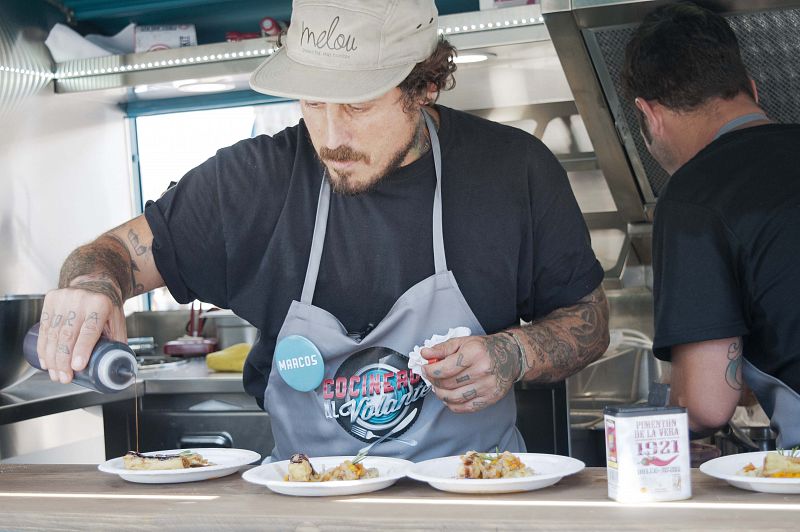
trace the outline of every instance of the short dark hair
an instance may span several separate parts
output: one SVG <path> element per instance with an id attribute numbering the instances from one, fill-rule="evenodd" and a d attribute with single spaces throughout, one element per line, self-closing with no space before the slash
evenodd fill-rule
<path id="1" fill-rule="evenodd" d="M 430 101 L 426 98 L 425 105 L 433 103 L 437 100 L 440 92 L 444 90 L 451 90 L 455 85 L 454 73 L 457 67 L 454 61 L 457 49 L 441 36 L 432 54 L 425 60 L 416 64 L 411 72 L 399 86 L 401 90 L 403 106 L 406 111 L 414 109 L 418 104 L 419 100 L 427 94 L 430 84 L 436 85 L 437 95 Z"/>
<path id="2" fill-rule="evenodd" d="M 630 100 L 640 97 L 646 100 L 654 100 L 667 107 L 679 111 L 692 111 L 712 98 L 730 99 L 743 92 L 753 97 L 749 76 L 742 61 L 737 38 L 725 18 L 692 2 L 680 2 L 662 6 L 649 13 L 634 33 L 626 48 L 622 79 L 625 96 Z"/>

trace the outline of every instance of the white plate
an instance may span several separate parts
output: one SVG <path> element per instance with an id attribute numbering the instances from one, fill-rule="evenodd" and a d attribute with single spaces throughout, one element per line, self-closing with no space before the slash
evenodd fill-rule
<path id="1" fill-rule="evenodd" d="M 416 464 L 409 473 L 409 477 L 429 484 L 438 490 L 460 493 L 480 493 L 484 494 L 517 492 L 535 490 L 555 484 L 565 476 L 572 475 L 584 469 L 585 463 L 573 458 L 557 455 L 529 453 L 515 453 L 525 465 L 534 471 L 534 475 L 524 477 L 500 479 L 462 479 L 455 477 L 461 461 L 458 455 L 429 460 Z"/>
<path id="2" fill-rule="evenodd" d="M 367 456 L 362 463 L 367 468 L 377 468 L 379 476 L 371 479 L 321 482 L 291 482 L 283 480 L 288 473 L 288 460 L 262 465 L 247 471 L 242 475 L 245 481 L 262 485 L 277 493 L 299 496 L 338 496 L 365 493 L 380 490 L 392 485 L 399 479 L 404 477 L 413 463 L 403 459 L 374 456 Z M 352 460 L 353 456 L 311 457 L 310 462 L 316 471 L 331 469 L 339 465 L 345 460 Z"/>
<path id="3" fill-rule="evenodd" d="M 735 487 L 759 492 L 785 494 L 800 494 L 800 478 L 773 478 L 751 477 L 737 474 L 743 467 L 751 463 L 757 467 L 763 466 L 763 461 L 767 451 L 762 451 L 724 456 L 711 460 L 700 465 L 700 471 L 710 476 L 724 480 Z"/>
<path id="4" fill-rule="evenodd" d="M 124 468 L 122 457 L 111 459 L 98 466 L 99 471 L 118 475 L 125 480 L 138 483 L 183 483 L 211 479 L 226 476 L 238 471 L 241 467 L 261 459 L 260 454 L 252 451 L 241 449 L 211 448 L 197 448 L 192 450 L 200 454 L 214 465 L 176 470 L 128 470 Z M 146 455 L 159 454 L 177 454 L 187 449 L 176 449 L 162 451 L 142 453 Z"/>

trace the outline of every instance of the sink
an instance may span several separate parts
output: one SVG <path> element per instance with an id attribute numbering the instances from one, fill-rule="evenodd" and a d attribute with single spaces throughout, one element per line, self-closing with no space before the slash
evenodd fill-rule
<path id="1" fill-rule="evenodd" d="M 615 406 L 635 403 L 637 400 L 632 400 L 626 397 L 625 398 L 604 396 L 570 396 L 570 409 L 578 411 L 594 411 L 599 412 L 601 416 L 605 406 Z"/>
<path id="2" fill-rule="evenodd" d="M 602 412 L 594 411 L 590 411 L 570 410 L 570 424 L 571 428 L 580 429 L 589 429 L 603 421 L 603 417 Z"/>

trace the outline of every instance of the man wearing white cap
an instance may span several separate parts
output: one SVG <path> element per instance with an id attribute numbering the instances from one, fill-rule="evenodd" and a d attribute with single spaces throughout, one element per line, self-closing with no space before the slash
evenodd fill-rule
<path id="1" fill-rule="evenodd" d="M 197 298 L 230 309 L 259 328 L 261 337 L 251 351 L 244 373 L 245 387 L 269 413 L 275 442 L 272 459 L 284 459 L 299 451 L 312 455 L 355 454 L 362 446 L 386 437 L 374 453 L 417 460 L 479 449 L 526 450 L 517 428 L 513 385 L 516 380 L 560 381 L 602 355 L 608 343 L 608 308 L 600 285 L 603 273 L 589 245 L 588 233 L 562 167 L 541 142 L 526 133 L 434 104 L 439 92 L 453 86 L 453 48 L 437 35 L 437 12 L 433 0 L 296 0 L 284 46 L 255 71 L 250 82 L 255 91 L 299 99 L 304 121 L 272 137 L 260 136 L 224 149 L 192 171 L 137 218 L 73 252 L 62 269 L 60 287 L 46 298 L 39 353 L 54 379 L 67 380 L 86 363 L 87 354 L 103 327 L 114 336 L 125 339 L 122 300 L 165 284 L 180 303 Z M 420 352 L 430 364 L 413 371 L 408 356 L 433 337 L 450 339 Z M 69 326 L 60 318 L 72 312 Z"/>

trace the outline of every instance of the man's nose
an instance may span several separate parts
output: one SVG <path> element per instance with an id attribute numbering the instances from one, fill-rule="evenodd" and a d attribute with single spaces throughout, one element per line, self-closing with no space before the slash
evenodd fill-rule
<path id="1" fill-rule="evenodd" d="M 333 149 L 342 146 L 347 145 L 350 139 L 348 122 L 346 114 L 344 111 L 344 105 L 338 104 L 328 104 L 326 107 L 326 126 L 327 132 L 326 147 Z"/>

